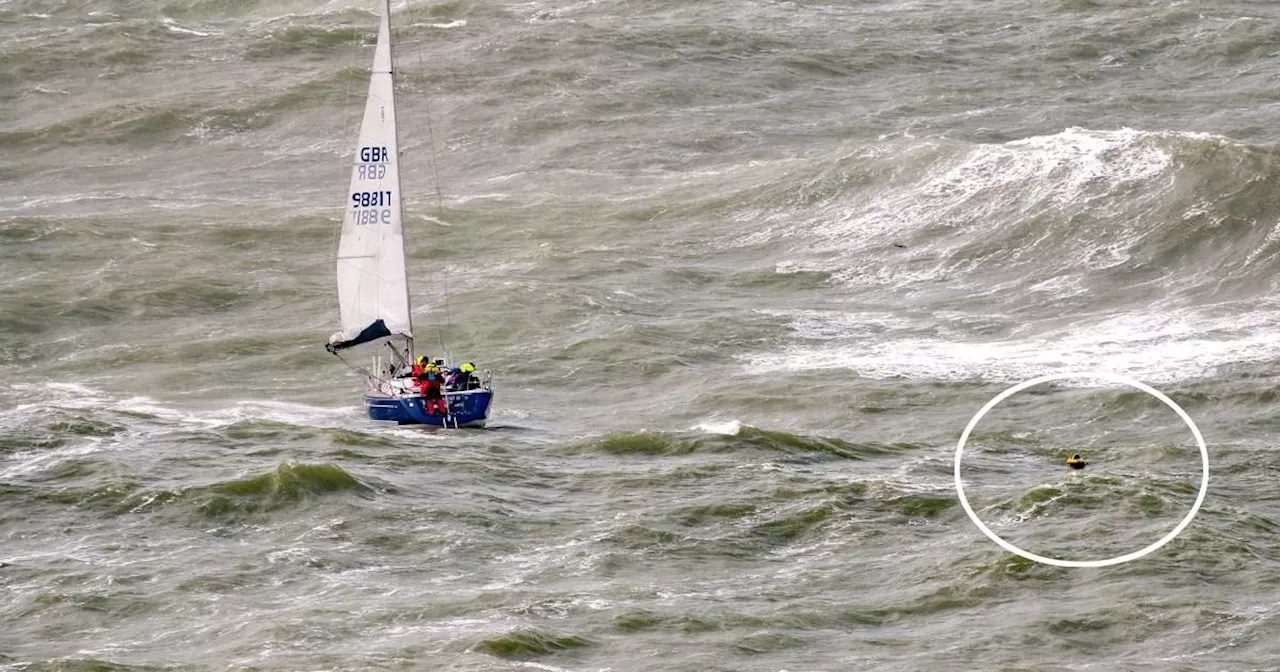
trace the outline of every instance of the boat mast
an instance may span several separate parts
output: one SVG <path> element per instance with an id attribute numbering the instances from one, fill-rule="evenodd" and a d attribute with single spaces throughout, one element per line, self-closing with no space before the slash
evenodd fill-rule
<path id="1" fill-rule="evenodd" d="M 406 317 L 410 334 L 413 334 L 412 305 L 409 278 L 405 220 L 404 215 L 404 194 L 400 166 L 401 153 L 398 130 L 399 126 L 395 100 L 395 53 L 390 21 L 391 15 L 391 0 L 383 0 L 382 22 L 388 43 L 388 75 L 391 80 L 391 90 L 392 94 L 390 102 L 392 117 L 395 121 L 392 128 L 397 154 L 392 160 L 396 162 L 396 176 L 395 193 L 399 195 L 397 203 L 400 213 L 402 251 L 405 261 L 405 297 L 409 309 Z M 408 339 L 405 355 L 406 364 L 412 364 L 414 357 L 414 341 L 412 335 Z"/>

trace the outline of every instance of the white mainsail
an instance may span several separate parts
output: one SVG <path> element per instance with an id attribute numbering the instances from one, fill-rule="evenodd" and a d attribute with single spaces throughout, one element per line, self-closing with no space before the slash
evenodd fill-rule
<path id="1" fill-rule="evenodd" d="M 393 85 L 389 0 L 384 0 L 368 95 L 346 202 L 337 259 L 337 272 L 341 330 L 330 339 L 330 347 L 337 349 L 397 336 L 392 342 L 406 363 L 412 355 L 412 334 L 403 231 L 403 216 L 397 132 Z"/>

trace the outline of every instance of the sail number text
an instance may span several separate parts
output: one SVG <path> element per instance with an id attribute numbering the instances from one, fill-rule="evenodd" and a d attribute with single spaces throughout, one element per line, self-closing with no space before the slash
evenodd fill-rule
<path id="1" fill-rule="evenodd" d="M 391 200 L 392 192 L 389 190 L 385 191 L 363 192 L 354 192 L 351 196 L 353 203 L 353 208 L 376 207 L 391 205 Z"/>
<path id="2" fill-rule="evenodd" d="M 385 163 L 390 161 L 389 153 L 385 147 L 375 146 L 373 147 L 361 147 L 360 152 L 360 158 L 362 163 Z"/>
<path id="3" fill-rule="evenodd" d="M 386 174 L 387 168 L 386 164 L 357 164 L 356 168 L 358 173 L 359 179 L 380 180 L 384 178 Z"/>
<path id="4" fill-rule="evenodd" d="M 351 193 L 353 223 L 358 226 L 384 224 L 392 224 L 392 190 L 383 191 L 359 191 Z M 359 179 L 380 180 L 385 178 L 391 157 L 386 147 L 378 146 L 360 147 L 359 155 L 360 163 L 356 164 Z"/>
<path id="5" fill-rule="evenodd" d="M 390 159 L 389 153 L 385 147 L 377 146 L 361 147 L 359 152 L 360 162 L 356 166 L 359 179 L 381 180 L 385 177 Z"/>
<path id="6" fill-rule="evenodd" d="M 353 223 L 357 226 L 381 224 L 391 224 L 391 216 L 392 210 L 389 208 L 358 208 L 353 211 Z"/>

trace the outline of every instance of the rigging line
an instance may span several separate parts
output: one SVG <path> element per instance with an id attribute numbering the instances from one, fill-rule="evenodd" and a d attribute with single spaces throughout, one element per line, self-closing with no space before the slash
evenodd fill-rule
<path id="1" fill-rule="evenodd" d="M 351 363 L 335 351 L 333 354 L 345 365 L 354 372 L 364 374 L 368 379 L 378 381 L 385 384 L 389 384 L 390 381 L 381 377 L 364 367 L 359 367 Z"/>
<path id="2" fill-rule="evenodd" d="M 443 200 L 441 182 L 439 175 L 438 160 L 434 138 L 434 126 L 432 120 L 429 94 L 424 85 L 424 111 L 427 123 L 429 150 L 429 165 L 431 169 L 435 188 L 437 212 L 437 219 L 440 224 L 444 224 Z M 442 286 L 442 312 L 444 318 L 441 324 L 450 324 L 449 297 L 448 276 L 449 272 L 447 267 L 444 272 L 439 274 Z M 444 339 L 444 327 L 439 325 L 436 329 L 437 340 L 448 362 L 453 360 L 453 356 Z M 421 72 L 426 70 L 422 54 L 422 41 L 415 41 L 417 58 Z"/>
<path id="3" fill-rule="evenodd" d="M 343 357 L 338 351 L 329 351 L 345 365 L 354 372 L 365 375 L 367 379 L 380 383 L 386 386 L 392 386 L 391 379 L 375 373 L 368 368 L 356 366 Z M 392 353 L 400 362 L 399 367 L 410 366 L 410 360 L 406 359 L 401 351 L 395 347 L 391 342 L 385 344 Z"/>

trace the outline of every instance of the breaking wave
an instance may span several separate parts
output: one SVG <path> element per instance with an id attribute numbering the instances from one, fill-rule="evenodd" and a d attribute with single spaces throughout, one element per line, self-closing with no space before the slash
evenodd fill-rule
<path id="1" fill-rule="evenodd" d="M 818 455 L 833 458 L 858 460 L 891 455 L 919 448 L 911 444 L 854 443 L 834 438 L 801 436 L 784 432 L 764 430 L 748 426 L 737 426 L 734 433 L 688 434 L 649 432 L 609 434 L 570 446 L 565 449 L 568 453 L 598 452 L 615 455 L 678 455 L 698 452 L 715 453 L 758 451 L 776 452 L 799 456 Z"/>
<path id="2" fill-rule="evenodd" d="M 107 485 L 85 489 L 68 487 L 49 492 L 38 486 L 12 486 L 15 492 L 22 492 L 41 501 L 72 506 L 82 509 L 103 511 L 111 515 L 144 514 L 174 509 L 194 511 L 207 518 L 236 519 L 302 506 L 308 502 L 346 493 L 366 495 L 374 490 L 337 465 L 284 463 L 270 472 L 245 478 L 177 489 L 151 489 L 131 480 L 118 480 Z M 58 478 L 105 476 L 106 466 L 90 459 L 74 463 L 64 463 L 58 474 Z"/>

